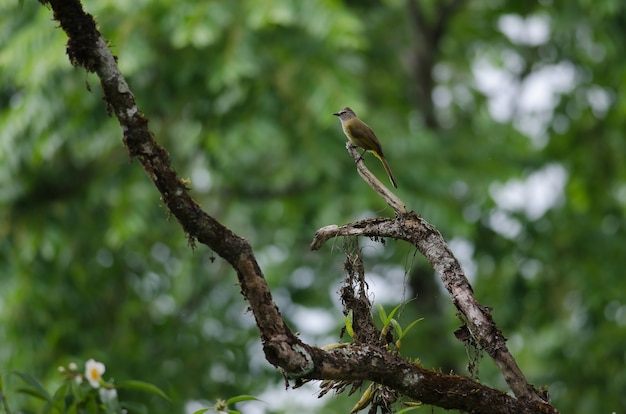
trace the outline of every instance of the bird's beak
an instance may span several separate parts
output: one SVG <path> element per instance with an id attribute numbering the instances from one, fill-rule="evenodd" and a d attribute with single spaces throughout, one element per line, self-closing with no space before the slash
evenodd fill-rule
<path id="1" fill-rule="evenodd" d="M 340 116 L 340 113 L 338 112 L 332 114 L 335 116 Z"/>

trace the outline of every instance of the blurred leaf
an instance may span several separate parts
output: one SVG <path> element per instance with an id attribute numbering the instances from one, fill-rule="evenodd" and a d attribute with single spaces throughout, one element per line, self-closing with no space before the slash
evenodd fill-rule
<path id="1" fill-rule="evenodd" d="M 228 405 L 240 402 L 249 401 L 260 401 L 257 397 L 250 395 L 239 395 L 241 396 L 237 396 L 229 398 L 226 402 Z"/>
<path id="2" fill-rule="evenodd" d="M 20 392 L 34 396 L 46 401 L 47 402 L 52 402 L 51 398 L 47 391 L 43 387 L 39 381 L 27 374 L 17 371 L 13 371 L 10 373 L 19 377 L 26 383 L 31 386 L 31 388 L 19 389 Z"/>
<path id="3" fill-rule="evenodd" d="M 168 401 L 170 401 L 170 399 L 164 392 L 154 385 L 146 382 L 135 380 L 127 380 L 117 384 L 117 388 L 122 389 L 132 389 L 150 393 L 159 396 Z"/>

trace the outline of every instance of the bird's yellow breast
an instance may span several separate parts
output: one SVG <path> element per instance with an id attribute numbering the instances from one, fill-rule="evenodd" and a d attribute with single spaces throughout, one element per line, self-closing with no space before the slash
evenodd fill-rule
<path id="1" fill-rule="evenodd" d="M 381 145 L 372 129 L 366 124 L 358 118 L 353 118 L 343 123 L 342 125 L 344 132 L 353 144 L 366 150 L 382 153 Z"/>

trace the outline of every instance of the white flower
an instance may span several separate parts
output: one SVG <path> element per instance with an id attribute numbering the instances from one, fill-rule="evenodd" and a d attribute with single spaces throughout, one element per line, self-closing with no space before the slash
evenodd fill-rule
<path id="1" fill-rule="evenodd" d="M 73 362 L 69 363 L 68 367 L 70 371 L 77 371 L 78 369 L 77 364 Z"/>
<path id="2" fill-rule="evenodd" d="M 100 388 L 99 390 L 99 394 L 102 401 L 102 402 L 106 404 L 106 403 L 111 402 L 117 399 L 117 392 L 115 388 L 109 389 L 104 388 Z"/>
<path id="3" fill-rule="evenodd" d="M 100 382 L 102 375 L 105 371 L 105 366 L 103 363 L 95 361 L 94 359 L 90 359 L 86 362 L 85 369 L 85 377 L 89 382 L 92 387 L 96 388 L 100 388 Z"/>

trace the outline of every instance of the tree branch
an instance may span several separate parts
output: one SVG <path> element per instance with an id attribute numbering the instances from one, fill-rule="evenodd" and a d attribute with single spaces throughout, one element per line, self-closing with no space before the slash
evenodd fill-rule
<path id="1" fill-rule="evenodd" d="M 380 195 L 395 212 L 396 215 L 400 215 L 407 212 L 406 207 L 400 199 L 394 194 L 366 167 L 364 162 L 356 147 L 348 141 L 346 144 L 346 148 L 355 161 L 359 175 Z"/>
<path id="2" fill-rule="evenodd" d="M 463 6 L 465 0 L 444 0 L 434 3 L 433 22 L 429 21 L 425 9 L 431 5 L 420 4 L 417 0 L 407 0 L 407 14 L 417 35 L 413 44 L 411 65 L 416 88 L 413 100 L 415 105 L 423 116 L 427 127 L 434 130 L 439 129 L 439 124 L 436 118 L 432 95 L 435 84 L 433 77 L 433 72 L 439 50 L 440 44 L 448 24 L 453 15 Z"/>
<path id="3" fill-rule="evenodd" d="M 148 128 L 148 120 L 140 113 L 131 90 L 117 67 L 116 60 L 103 41 L 92 17 L 84 12 L 79 0 L 50 0 L 42 3 L 51 5 L 54 16 L 68 36 L 67 52 L 72 63 L 97 74 L 100 79 L 108 111 L 116 116 L 123 132 L 123 139 L 130 156 L 137 159 L 160 193 L 164 203 L 180 223 L 193 245 L 196 240 L 206 245 L 227 261 L 236 270 L 242 294 L 248 301 L 260 332 L 266 358 L 270 363 L 283 369 L 289 379 L 337 379 L 351 381 L 372 380 L 425 403 L 479 413 L 551 413 L 556 412 L 552 407 L 539 401 L 526 401 L 514 398 L 464 377 L 433 372 L 406 361 L 378 346 L 366 345 L 354 345 L 328 350 L 313 347 L 300 341 L 287 326 L 273 300 L 268 286 L 249 243 L 203 211 L 191 197 L 187 188 L 171 166 L 167 151 L 156 142 Z M 462 283 L 460 268 L 445 245 L 438 243 L 439 233 L 412 212 L 400 216 L 394 221 L 379 219 L 365 223 L 360 235 L 376 229 L 389 237 L 400 235 L 416 244 L 429 259 L 446 283 Z M 474 325 L 483 322 L 493 322 L 487 312 L 478 305 L 477 310 L 471 309 L 473 296 L 461 294 L 471 290 L 468 284 L 454 299 L 457 305 L 466 310 L 471 332 L 488 345 L 490 341 L 484 339 L 482 327 Z M 319 239 L 332 237 L 345 231 L 346 226 L 315 235 Z M 500 334 L 495 342 L 505 350 L 503 339 Z M 359 231 L 357 223 L 351 227 L 351 231 Z M 440 260 L 436 254 L 446 253 Z M 393 208 L 398 213 L 404 210 Z"/>
<path id="4" fill-rule="evenodd" d="M 418 215 L 412 212 L 393 219 L 379 218 L 367 219 L 342 226 L 331 225 L 318 230 L 310 247 L 315 251 L 329 239 L 340 236 L 387 237 L 406 241 L 414 245 L 428 260 L 441 279 L 452 298 L 454 304 L 464 317 L 470 335 L 491 357 L 499 368 L 511 389 L 517 397 L 537 401 L 547 401 L 547 396 L 541 393 L 528 383 L 506 346 L 506 340 L 492 318 L 489 309 L 479 304 L 474 296 L 472 288 L 464 274 L 459 263 L 436 228 Z"/>

